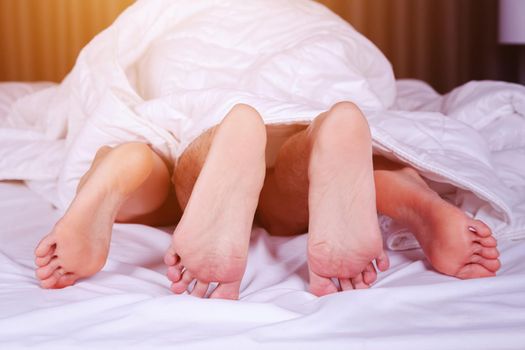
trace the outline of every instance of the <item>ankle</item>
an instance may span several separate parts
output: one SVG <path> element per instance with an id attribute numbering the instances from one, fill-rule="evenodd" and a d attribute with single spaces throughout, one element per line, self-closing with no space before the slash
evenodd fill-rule
<path id="1" fill-rule="evenodd" d="M 377 206 L 378 212 L 389 217 L 398 222 L 405 224 L 413 221 L 413 217 L 420 217 L 426 214 L 432 205 L 436 198 L 439 198 L 436 193 L 429 189 L 413 184 L 407 184 L 402 182 L 398 183 L 391 183 L 397 188 L 386 188 L 380 185 L 376 187 L 377 199 Z M 382 174 L 376 171 L 376 180 L 381 181 Z M 392 173 L 387 176 L 391 177 Z M 404 171 L 399 169 L 399 172 Z"/>

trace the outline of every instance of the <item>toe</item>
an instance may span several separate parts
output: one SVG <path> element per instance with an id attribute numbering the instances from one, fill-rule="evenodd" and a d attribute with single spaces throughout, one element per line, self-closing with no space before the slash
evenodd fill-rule
<path id="1" fill-rule="evenodd" d="M 364 282 L 363 277 L 363 273 L 359 274 L 355 277 L 351 279 L 353 285 L 355 289 L 365 289 L 369 288 L 369 285 Z"/>
<path id="2" fill-rule="evenodd" d="M 485 247 L 480 244 L 476 243 L 473 246 L 473 253 L 477 254 L 485 258 L 490 259 L 495 259 L 499 257 L 499 252 L 497 248 L 493 247 Z"/>
<path id="3" fill-rule="evenodd" d="M 337 287 L 330 278 L 323 277 L 317 274 L 310 269 L 309 274 L 310 286 L 310 290 L 314 295 L 319 296 L 323 296 L 329 294 L 339 292 Z"/>
<path id="4" fill-rule="evenodd" d="M 345 291 L 352 290 L 354 289 L 352 284 L 350 280 L 351 279 L 339 279 L 339 282 L 342 290 Z"/>
<path id="5" fill-rule="evenodd" d="M 42 239 L 38 245 L 35 250 L 35 255 L 38 257 L 43 257 L 50 253 L 51 249 L 53 249 L 55 244 L 56 244 L 56 240 L 54 235 L 48 235 Z"/>
<path id="6" fill-rule="evenodd" d="M 473 234 L 473 241 L 478 243 L 485 247 L 496 247 L 497 245 L 497 240 L 492 236 L 485 237 L 481 237 L 475 234 Z"/>
<path id="7" fill-rule="evenodd" d="M 382 250 L 380 255 L 376 259 L 376 263 L 379 270 L 383 272 L 387 270 L 389 268 L 390 264 L 388 256 L 384 250 Z"/>
<path id="8" fill-rule="evenodd" d="M 457 277 L 463 279 L 478 278 L 487 277 L 491 277 L 495 276 L 495 273 L 489 270 L 483 266 L 475 263 L 465 265 L 457 274 Z"/>
<path id="9" fill-rule="evenodd" d="M 488 237 L 492 235 L 492 231 L 490 229 L 486 224 L 479 220 L 476 220 L 468 227 L 469 231 L 470 231 L 476 234 L 480 237 Z"/>
<path id="10" fill-rule="evenodd" d="M 76 274 L 72 273 L 66 273 L 60 277 L 56 283 L 56 288 L 64 288 L 70 286 L 74 284 L 78 278 L 78 276 Z"/>
<path id="11" fill-rule="evenodd" d="M 373 264 L 371 262 L 365 269 L 363 272 L 363 279 L 366 284 L 369 285 L 375 282 L 377 278 L 377 273 L 375 268 Z"/>
<path id="12" fill-rule="evenodd" d="M 57 269 L 53 272 L 54 273 L 47 278 L 42 280 L 41 280 L 40 284 L 42 288 L 46 289 L 55 288 L 58 281 L 62 276 L 62 275 Z"/>
<path id="13" fill-rule="evenodd" d="M 483 247 L 478 254 L 487 259 L 497 259 L 499 256 L 500 255 L 498 249 L 494 247 L 495 248 L 489 248 Z"/>
<path id="14" fill-rule="evenodd" d="M 237 281 L 233 282 L 225 283 L 220 283 L 215 289 L 210 296 L 210 298 L 215 298 L 233 300 L 238 300 L 239 298 L 239 293 L 241 281 Z"/>
<path id="15" fill-rule="evenodd" d="M 35 265 L 39 267 L 42 267 L 48 264 L 54 257 L 54 256 L 50 251 L 50 253 L 46 255 L 43 257 L 36 257 L 35 260 Z"/>
<path id="16" fill-rule="evenodd" d="M 169 266 L 172 266 L 176 264 L 180 261 L 180 258 L 176 253 L 172 247 L 170 247 L 166 253 L 164 257 L 164 263 Z"/>
<path id="17" fill-rule="evenodd" d="M 182 275 L 182 265 L 180 264 L 176 264 L 176 265 L 168 267 L 167 276 L 169 280 L 173 282 L 177 282 L 181 279 Z"/>
<path id="18" fill-rule="evenodd" d="M 501 263 L 499 259 L 482 259 L 484 260 L 480 261 L 480 264 L 490 271 L 494 272 L 495 273 L 500 269 L 501 265 Z"/>
<path id="19" fill-rule="evenodd" d="M 41 267 L 36 270 L 36 277 L 41 280 L 47 279 L 49 277 L 58 269 L 60 265 L 59 261 L 57 257 L 54 257 L 48 264 Z"/>
<path id="20" fill-rule="evenodd" d="M 185 292 L 188 288 L 189 284 L 194 280 L 193 274 L 188 270 L 185 270 L 182 275 L 182 276 L 179 281 L 172 283 L 171 288 L 172 291 L 177 294 L 181 294 Z"/>
<path id="21" fill-rule="evenodd" d="M 190 294 L 191 295 L 196 297 L 203 298 L 206 294 L 208 290 L 209 284 L 210 283 L 199 281 L 197 281 L 193 289 Z"/>
<path id="22" fill-rule="evenodd" d="M 479 255 L 475 254 L 472 257 L 470 262 L 473 263 L 478 264 L 484 267 L 490 271 L 492 272 L 496 272 L 501 266 L 501 262 L 497 259 L 487 259 Z"/>

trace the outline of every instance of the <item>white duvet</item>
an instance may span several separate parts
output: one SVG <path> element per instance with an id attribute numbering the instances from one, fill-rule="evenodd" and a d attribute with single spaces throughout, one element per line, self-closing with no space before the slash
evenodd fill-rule
<path id="1" fill-rule="evenodd" d="M 73 70 L 61 84 L 37 87 L 35 92 L 29 91 L 0 114 L 0 179 L 23 179 L 60 208 L 65 208 L 72 198 L 79 178 L 86 170 L 96 150 L 103 145 L 134 141 L 147 142 L 173 163 L 188 144 L 204 130 L 218 123 L 235 103 L 243 102 L 255 106 L 267 123 L 287 123 L 310 120 L 336 102 L 344 100 L 354 101 L 363 109 L 370 123 L 376 152 L 407 163 L 420 170 L 443 195 L 469 213 L 490 225 L 498 238 L 521 238 L 525 236 L 525 87 L 517 85 L 494 82 L 472 82 L 442 97 L 420 82 L 395 82 L 390 64 L 375 46 L 341 19 L 320 5 L 308 0 L 140 0 L 124 12 L 117 21 L 83 49 Z M 387 233 L 390 248 L 401 249 L 414 246 L 414 238 L 386 218 L 381 218 L 382 226 Z"/>

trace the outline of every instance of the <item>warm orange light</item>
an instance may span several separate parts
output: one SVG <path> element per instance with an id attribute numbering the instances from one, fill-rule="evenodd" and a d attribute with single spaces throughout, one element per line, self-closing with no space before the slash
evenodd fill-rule
<path id="1" fill-rule="evenodd" d="M 131 4 L 134 0 L 1 0 L 0 8 L 0 81 L 11 80 L 43 80 L 60 81 L 72 67 L 81 48 L 95 35 L 110 24 L 122 10 Z"/>

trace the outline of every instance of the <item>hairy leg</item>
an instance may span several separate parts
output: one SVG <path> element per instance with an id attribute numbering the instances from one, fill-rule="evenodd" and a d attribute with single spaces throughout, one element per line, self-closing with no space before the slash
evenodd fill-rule
<path id="1" fill-rule="evenodd" d="M 320 116 L 306 129 L 291 137 L 282 147 L 277 157 L 274 169 L 269 171 L 261 194 L 258 216 L 259 222 L 273 234 L 288 235 L 309 231 L 308 246 L 308 259 L 310 274 L 310 290 L 318 296 L 338 291 L 331 278 L 338 278 L 342 289 L 365 288 L 376 279 L 376 271 L 372 263 L 374 259 L 381 270 L 388 269 L 388 259 L 383 250 L 377 218 L 372 167 L 372 151 L 370 133 L 366 121 L 357 107 L 350 103 L 339 103 Z"/>
<path id="2" fill-rule="evenodd" d="M 115 221 L 151 224 L 163 224 L 178 220 L 179 211 L 171 191 L 170 176 L 167 166 L 146 144 L 136 143 L 127 143 L 114 148 L 104 147 L 98 151 L 90 169 L 82 178 L 77 189 L 77 194 L 65 214 L 57 223 L 50 234 L 44 237 L 35 250 L 36 275 L 43 288 L 62 288 L 73 284 L 77 279 L 90 276 L 101 270 L 105 263 L 108 255 L 112 226 Z"/>
<path id="3" fill-rule="evenodd" d="M 178 163 L 174 179 L 178 198 L 184 213 L 174 233 L 172 242 L 165 256 L 165 262 L 168 266 L 168 277 L 172 282 L 172 291 L 179 294 L 189 290 L 193 296 L 206 297 L 211 282 L 218 282 L 217 286 L 210 296 L 214 298 L 235 299 L 239 297 L 240 284 L 246 265 L 249 242 L 255 211 L 265 175 L 265 155 L 266 135 L 263 122 L 257 111 L 247 105 L 240 104 L 233 107 L 221 124 L 205 133 L 191 144 L 181 157 Z"/>
<path id="4" fill-rule="evenodd" d="M 380 212 L 409 227 L 415 235 L 431 265 L 439 272 L 461 278 L 492 277 L 501 265 L 498 259 L 499 253 L 496 247 L 496 242 L 489 227 L 479 220 L 473 220 L 458 208 L 445 201 L 427 185 L 418 172 L 411 168 L 393 162 L 381 157 L 374 157 L 375 179 L 377 198 L 377 205 Z"/>

